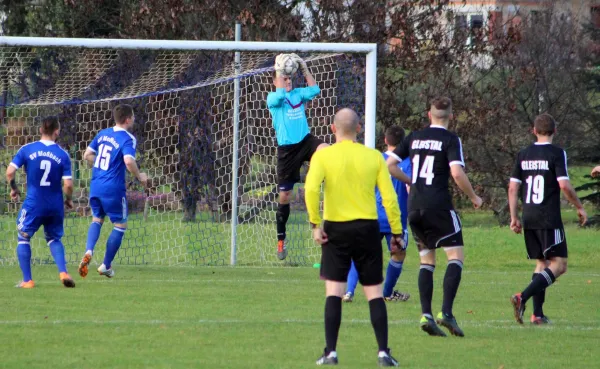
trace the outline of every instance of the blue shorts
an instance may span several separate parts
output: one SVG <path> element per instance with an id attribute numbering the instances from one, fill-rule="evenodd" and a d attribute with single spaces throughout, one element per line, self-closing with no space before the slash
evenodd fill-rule
<path id="1" fill-rule="evenodd" d="M 90 197 L 89 201 L 93 216 L 97 218 L 104 219 L 107 214 L 112 223 L 126 223 L 128 216 L 127 200 L 125 194 L 117 196 Z"/>
<path id="2" fill-rule="evenodd" d="M 392 234 L 390 233 L 380 233 L 381 239 L 385 237 L 389 252 L 390 250 L 391 252 L 391 238 Z M 404 247 L 400 249 L 402 250 L 406 250 L 408 246 L 409 239 L 407 230 L 403 230 Z"/>
<path id="3" fill-rule="evenodd" d="M 44 228 L 45 238 L 48 242 L 52 240 L 60 240 L 64 234 L 64 214 L 42 215 L 38 215 L 33 210 L 22 208 L 16 222 L 18 231 L 23 237 L 31 239 L 43 224 Z"/>

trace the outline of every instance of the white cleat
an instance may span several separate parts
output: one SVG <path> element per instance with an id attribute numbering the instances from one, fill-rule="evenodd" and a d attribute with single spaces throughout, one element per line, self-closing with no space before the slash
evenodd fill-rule
<path id="1" fill-rule="evenodd" d="M 114 277 L 115 273 L 113 269 L 112 268 L 108 269 L 105 268 L 107 267 L 103 264 L 101 264 L 99 268 L 97 270 L 100 275 L 103 275 L 109 278 L 110 278 Z"/>

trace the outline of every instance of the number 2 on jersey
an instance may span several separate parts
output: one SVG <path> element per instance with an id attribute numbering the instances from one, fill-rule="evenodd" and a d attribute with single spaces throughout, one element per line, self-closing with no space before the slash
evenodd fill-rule
<path id="1" fill-rule="evenodd" d="M 40 186 L 50 186 L 51 184 L 52 183 L 48 182 L 48 178 L 51 168 L 51 162 L 48 160 L 42 160 L 40 163 L 40 169 L 44 171 L 44 173 L 40 181 Z"/>
<path id="2" fill-rule="evenodd" d="M 526 202 L 528 205 L 532 200 L 534 204 L 542 204 L 544 197 L 544 177 L 541 175 L 536 175 L 535 177 L 531 176 L 527 177 L 526 181 L 527 185 L 527 191 Z"/>
<path id="3" fill-rule="evenodd" d="M 417 173 L 419 178 L 424 178 L 426 185 L 431 185 L 435 176 L 433 172 L 434 156 L 426 156 L 423 165 L 419 173 L 420 155 L 415 155 L 413 158 L 413 165 L 412 182 L 413 184 L 417 182 Z"/>
<path id="4" fill-rule="evenodd" d="M 99 168 L 103 170 L 108 170 L 110 159 L 110 152 L 112 151 L 112 147 L 104 144 L 100 144 L 98 152 L 94 165 L 94 167 Z"/>

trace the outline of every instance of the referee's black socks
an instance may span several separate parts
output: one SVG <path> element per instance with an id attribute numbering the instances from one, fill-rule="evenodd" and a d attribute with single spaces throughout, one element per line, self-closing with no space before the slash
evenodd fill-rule
<path id="1" fill-rule="evenodd" d="M 277 232 L 278 240 L 285 240 L 286 236 L 286 224 L 288 220 L 290 213 L 290 204 L 278 204 L 278 209 L 276 214 L 276 218 Z"/>
<path id="2" fill-rule="evenodd" d="M 418 283 L 420 295 L 420 299 L 422 310 L 423 315 L 427 314 L 432 317 L 433 317 L 431 305 L 433 293 L 433 274 L 435 269 L 435 265 L 425 264 L 420 264 L 420 270 L 418 279 Z"/>
<path id="3" fill-rule="evenodd" d="M 383 298 L 377 298 L 369 301 L 370 315 L 371 321 L 379 348 L 379 351 L 388 351 L 388 322 L 387 309 Z"/>
<path id="4" fill-rule="evenodd" d="M 461 279 L 463 266 L 463 262 L 454 258 L 453 260 L 449 260 L 444 279 L 443 286 L 444 293 L 443 296 L 442 313 L 449 317 L 453 317 L 452 309 L 453 305 Z"/>
<path id="5" fill-rule="evenodd" d="M 522 292 L 521 296 L 523 304 L 529 300 L 532 297 L 538 294 L 544 290 L 552 284 L 556 279 L 553 273 L 549 268 L 545 268 L 541 273 L 537 273 L 534 277 L 532 281 L 526 289 Z"/>
<path id="6" fill-rule="evenodd" d="M 328 353 L 336 350 L 336 348 L 342 315 L 342 298 L 337 296 L 327 296 L 325 306 L 325 311 L 324 316 L 325 324 L 326 348 Z"/>

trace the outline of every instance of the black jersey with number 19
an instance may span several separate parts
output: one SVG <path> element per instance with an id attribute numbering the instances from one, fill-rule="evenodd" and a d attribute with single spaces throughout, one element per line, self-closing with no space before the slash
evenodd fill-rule
<path id="1" fill-rule="evenodd" d="M 409 197 L 408 208 L 409 212 L 417 210 L 433 209 L 446 210 L 453 210 L 452 198 L 449 189 L 450 167 L 455 164 L 464 166 L 464 161 L 461 141 L 457 135 L 440 126 L 431 126 L 422 130 L 413 132 L 407 136 L 403 142 L 393 152 L 399 161 L 407 157 L 411 159 L 413 168 L 412 177 L 412 182 Z"/>
<path id="2" fill-rule="evenodd" d="M 567 169 L 567 156 L 563 149 L 548 143 L 536 143 L 519 152 L 510 180 L 521 184 L 521 195 L 523 206 L 523 229 L 559 229 L 563 227 L 560 208 L 560 180 L 569 180 Z"/>

